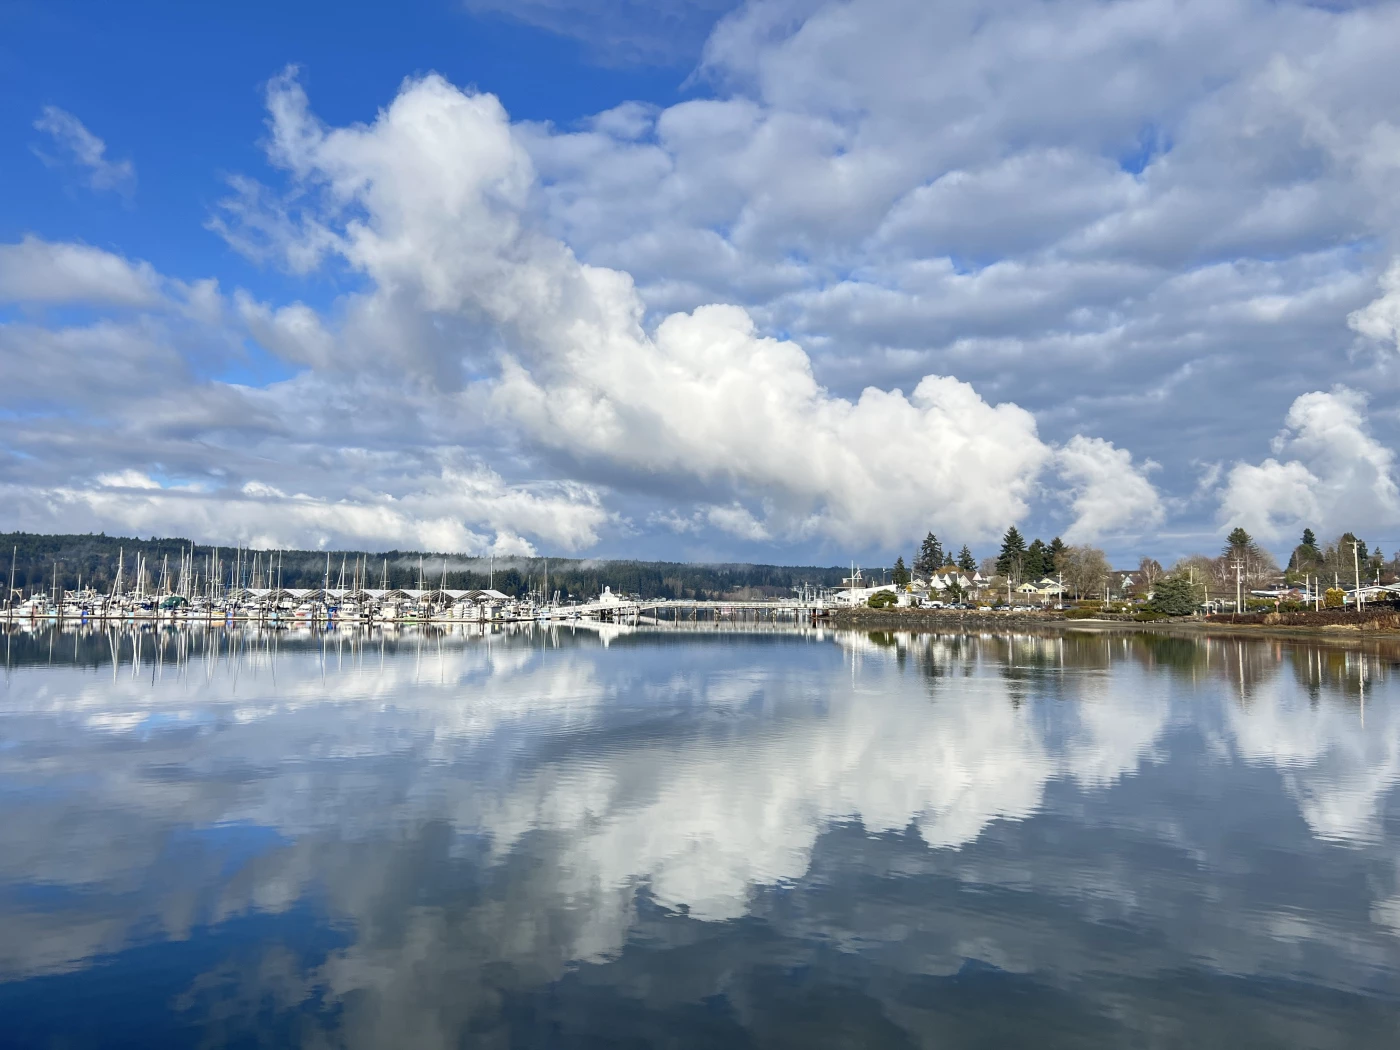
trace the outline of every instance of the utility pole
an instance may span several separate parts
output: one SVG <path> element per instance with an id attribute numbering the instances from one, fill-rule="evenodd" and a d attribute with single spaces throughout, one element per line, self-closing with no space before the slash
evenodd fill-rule
<path id="1" fill-rule="evenodd" d="M 1362 599 L 1361 592 L 1361 584 L 1359 572 L 1359 541 L 1352 541 L 1354 560 L 1355 581 L 1356 591 L 1354 597 L 1354 604 L 1356 611 L 1360 612 Z"/>
<path id="2" fill-rule="evenodd" d="M 1237 590 L 1236 603 L 1236 610 L 1237 615 L 1241 611 L 1242 597 L 1242 583 L 1241 576 L 1242 564 L 1238 558 L 1232 563 L 1235 570 Z"/>

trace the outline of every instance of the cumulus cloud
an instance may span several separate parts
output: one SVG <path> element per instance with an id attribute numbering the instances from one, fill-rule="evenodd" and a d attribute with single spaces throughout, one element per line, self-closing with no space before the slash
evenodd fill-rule
<path id="1" fill-rule="evenodd" d="M 61 157 L 52 157 L 40 150 L 35 151 L 47 163 L 72 165 L 84 170 L 85 181 L 94 190 L 113 190 L 127 195 L 135 189 L 135 168 L 130 160 L 113 161 L 107 158 L 105 142 L 94 134 L 74 115 L 55 106 L 44 106 L 39 118 L 34 123 L 34 128 L 48 134 Z"/>
<path id="2" fill-rule="evenodd" d="M 287 271 L 285 289 L 223 298 L 215 283 L 163 281 L 172 316 L 165 332 L 13 325 L 0 344 L 70 346 L 87 363 L 99 345 L 160 347 L 150 358 L 183 377 L 182 436 L 240 460 L 224 432 L 238 405 L 258 403 L 263 434 L 316 431 L 305 447 L 319 465 L 342 443 L 397 450 L 424 439 L 470 448 L 508 477 L 573 477 L 642 520 L 670 500 L 687 530 L 822 550 L 903 546 L 930 527 L 978 541 L 1019 518 L 1027 527 L 1118 539 L 1161 522 L 1164 504 L 1152 489 L 1186 486 L 1191 463 L 1240 460 L 1250 435 L 1274 428 L 1262 405 L 1338 382 L 1385 397 L 1393 381 L 1367 354 L 1345 359 L 1348 322 L 1363 337 L 1394 345 L 1393 272 L 1382 276 L 1400 229 L 1400 169 L 1395 163 L 1400 82 L 1388 43 L 1400 30 L 1400 7 L 1244 0 L 1112 0 L 920 3 L 916 0 L 777 0 L 743 5 L 712 32 L 688 99 L 670 106 L 620 100 L 570 126 L 511 122 L 492 95 L 459 91 L 437 77 L 409 81 L 372 123 L 326 127 L 289 74 L 271 84 L 268 146 L 285 186 L 236 177 L 210 224 L 244 255 Z M 145 274 L 59 275 L 23 259 L 4 279 L 32 302 L 133 303 Z M 582 9 L 569 0 L 539 0 L 509 14 L 565 33 Z M 89 477 L 126 465 L 155 471 L 158 457 L 131 444 L 132 463 L 73 464 L 45 434 L 61 476 Z M 1259 490 L 1309 489 L 1305 460 L 1285 457 Z M 265 395 L 203 380 L 208 375 L 285 379 L 290 366 L 298 380 Z M 294 282 L 319 268 L 347 291 L 327 306 Z M 87 412 L 107 379 L 98 370 L 72 379 Z M 727 534 L 709 508 L 740 508 L 756 523 Z M 60 406 L 20 368 L 1 365 L 48 411 Z M 311 488 L 285 462 L 269 482 L 290 493 Z M 1051 469 L 1061 470 L 1073 522 L 1060 520 Z M 121 352 L 112 371 L 126 394 L 138 372 Z M 1225 402 L 1225 396 L 1263 380 L 1272 396 Z M 619 26 L 606 16 L 584 27 L 600 41 Z M 1376 441 L 1389 443 L 1390 414 L 1375 413 Z M 209 331 L 173 331 L 175 311 Z M 218 405 L 218 419 L 197 426 L 197 408 Z M 679 11 L 666 4 L 647 12 L 660 25 Z M 113 418 L 135 411 L 113 400 L 98 406 Z"/>
<path id="3" fill-rule="evenodd" d="M 142 307 L 156 305 L 161 299 L 159 277 L 151 266 L 144 262 L 133 263 L 111 252 L 78 243 L 47 242 L 27 235 L 17 244 L 0 244 L 0 301 L 46 304 L 76 303 Z"/>
<path id="4" fill-rule="evenodd" d="M 1400 493 L 1394 473 L 1394 453 L 1371 434 L 1367 414 L 1367 396 L 1344 386 L 1328 392 L 1311 392 L 1296 398 L 1288 413 L 1285 428 L 1274 441 L 1275 456 L 1256 464 L 1239 462 L 1229 471 L 1221 499 L 1221 520 L 1241 525 L 1265 539 L 1276 539 L 1304 524 L 1328 532 L 1387 525 L 1400 521 Z"/>
<path id="5" fill-rule="evenodd" d="M 346 317 L 374 317 L 380 338 L 363 342 L 363 359 L 426 371 L 441 382 L 460 371 L 499 369 L 486 383 L 495 412 L 537 442 L 590 465 L 626 468 L 639 485 L 654 475 L 683 476 L 739 499 L 713 502 L 710 523 L 745 538 L 818 536 L 847 543 L 896 545 L 931 522 L 944 529 L 989 536 L 1025 514 L 1038 474 L 1055 457 L 1031 414 L 1013 404 L 988 404 L 967 384 L 942 374 L 923 377 L 909 394 L 870 387 L 855 398 L 835 397 L 817 381 L 807 352 L 793 342 L 764 336 L 744 308 L 712 304 L 645 324 L 645 307 L 628 273 L 581 263 L 567 246 L 538 229 L 527 208 L 536 181 L 532 163 L 499 103 L 493 96 L 466 93 L 434 75 L 408 84 L 372 125 L 327 129 L 312 115 L 301 87 L 287 75 L 270 86 L 271 157 L 321 197 L 294 225 L 304 233 L 285 247 L 289 257 L 327 244 L 348 264 L 372 278 L 372 290 L 346 301 Z M 243 300 L 243 313 L 265 344 L 300 362 L 316 362 L 357 339 L 348 323 L 333 334 L 301 304 L 276 310 Z M 1122 459 L 1103 441 L 1069 451 L 1090 531 L 1141 519 L 1155 494 L 1126 459 L 1134 509 L 1111 516 L 1084 476 L 1092 449 L 1102 469 Z M 491 337 L 451 346 L 433 342 L 444 329 L 424 316 Z M 765 505 L 762 523 L 744 505 L 756 499 Z"/>
<path id="6" fill-rule="evenodd" d="M 1134 464 L 1131 453 L 1099 438 L 1087 438 L 1081 435 L 1073 438 L 1057 453 L 1057 469 L 1068 484 L 1075 518 L 1063 535 L 1068 542 L 1077 543 L 1095 540 L 1104 535 L 1131 529 L 1142 529 L 1160 524 L 1166 514 L 1159 494 L 1146 475 L 1158 465 L 1149 461 L 1139 466 Z"/>
<path id="7" fill-rule="evenodd" d="M 1048 434 L 1056 424 L 1114 439 L 1165 465 L 1159 483 L 1181 484 L 1184 463 L 1241 454 L 1244 433 L 1275 426 L 1254 403 L 1223 405 L 1222 393 L 1256 381 L 1262 368 L 1287 393 L 1364 380 L 1342 356 L 1347 315 L 1374 297 L 1375 244 L 1391 244 L 1400 228 L 1400 181 L 1393 118 L 1400 88 L 1385 42 L 1400 29 L 1397 6 L 1194 0 L 1167 8 L 1154 0 L 924 4 L 916 0 L 746 4 L 711 35 L 702 74 L 721 89 L 661 111 L 643 140 L 588 125 L 568 134 L 534 129 L 524 138 L 541 173 L 549 222 L 585 260 L 629 271 L 651 311 L 689 311 L 710 301 L 743 303 L 767 331 L 782 330 L 804 346 L 827 389 L 854 399 L 866 385 L 912 389 L 925 373 L 956 374 L 994 401 L 1012 401 L 1036 412 Z"/>

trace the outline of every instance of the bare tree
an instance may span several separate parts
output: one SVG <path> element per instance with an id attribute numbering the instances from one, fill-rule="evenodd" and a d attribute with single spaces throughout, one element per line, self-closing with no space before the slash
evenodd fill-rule
<path id="1" fill-rule="evenodd" d="M 1096 593 L 1105 593 L 1105 581 L 1113 573 L 1104 552 L 1100 549 L 1086 546 L 1070 546 L 1056 557 L 1056 568 L 1064 577 L 1066 585 L 1079 597 Z"/>
<path id="2" fill-rule="evenodd" d="M 1138 569 L 1139 582 L 1145 593 L 1153 591 L 1156 583 L 1164 574 L 1163 568 L 1158 561 L 1150 557 L 1142 557 Z"/>
<path id="3" fill-rule="evenodd" d="M 1196 586 L 1201 589 L 1202 600 L 1226 595 L 1234 597 L 1234 580 L 1233 569 L 1229 567 L 1224 557 L 1213 558 L 1202 554 L 1193 554 L 1178 560 L 1172 567 L 1172 574 L 1184 574 Z"/>

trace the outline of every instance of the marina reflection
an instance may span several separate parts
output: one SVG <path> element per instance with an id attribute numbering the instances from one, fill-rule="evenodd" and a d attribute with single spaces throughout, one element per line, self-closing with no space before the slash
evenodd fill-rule
<path id="1" fill-rule="evenodd" d="M 791 1038 L 827 1010 L 867 1041 L 954 1039 L 972 1015 L 952 1008 L 949 989 L 1020 980 L 1029 1023 L 1083 1039 L 1131 1029 L 1184 1034 L 1207 1006 L 1189 980 L 1240 982 L 1235 1020 L 1302 1046 L 1342 1030 L 1352 1046 L 1393 1028 L 1400 920 L 1394 801 L 1400 754 L 1391 662 L 1382 654 L 1272 642 L 1113 634 L 940 636 L 810 631 L 635 630 L 619 627 L 467 627 L 361 633 L 145 629 L 11 632 L 0 718 L 0 921 L 0 1006 L 21 1002 L 41 1027 L 45 982 L 95 980 L 147 952 L 188 952 L 163 994 L 172 1019 L 216 1043 L 256 1027 L 277 1041 L 442 1046 L 538 1026 L 541 1045 L 634 1024 L 639 1039 L 683 1022 L 698 1040 Z"/>

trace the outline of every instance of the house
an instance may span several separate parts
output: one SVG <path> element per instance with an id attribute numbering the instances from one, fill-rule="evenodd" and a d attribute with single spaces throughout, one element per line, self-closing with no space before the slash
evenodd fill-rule
<path id="1" fill-rule="evenodd" d="M 871 596 L 879 592 L 884 591 L 900 596 L 899 590 L 893 583 L 868 587 L 855 587 L 835 592 L 832 599 L 837 605 L 858 606 L 866 604 Z M 907 600 L 909 596 L 905 593 L 903 604 L 908 604 Z"/>
<path id="2" fill-rule="evenodd" d="M 944 593 L 954 588 L 971 597 L 983 588 L 985 582 L 980 573 L 974 572 L 970 574 L 964 572 L 953 565 L 947 565 L 931 575 L 927 582 L 928 594 L 930 598 L 941 599 Z"/>
<path id="3" fill-rule="evenodd" d="M 859 568 L 853 565 L 851 575 L 842 579 L 843 589 L 832 594 L 832 599 L 837 605 L 852 606 L 865 605 L 871 596 L 881 591 L 887 591 L 898 596 L 900 604 L 910 604 L 910 595 L 902 592 L 902 589 L 893 584 L 868 585 Z"/>

